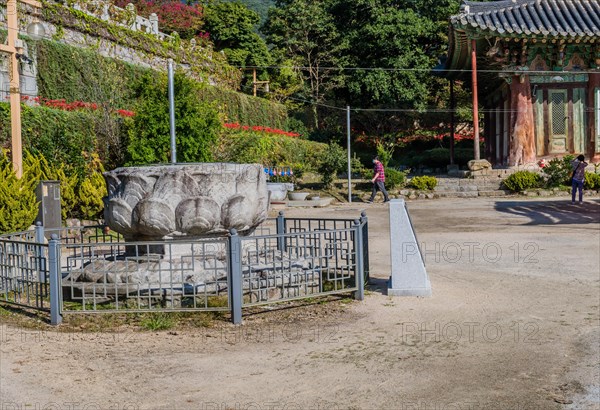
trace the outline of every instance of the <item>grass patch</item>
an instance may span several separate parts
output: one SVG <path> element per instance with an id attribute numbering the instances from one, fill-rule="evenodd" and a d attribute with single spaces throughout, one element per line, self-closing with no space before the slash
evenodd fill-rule
<path id="1" fill-rule="evenodd" d="M 155 331 L 162 330 L 169 330 L 175 326 L 176 322 L 170 314 L 160 313 L 152 313 L 145 315 L 148 316 L 141 321 L 141 326 L 147 330 Z"/>

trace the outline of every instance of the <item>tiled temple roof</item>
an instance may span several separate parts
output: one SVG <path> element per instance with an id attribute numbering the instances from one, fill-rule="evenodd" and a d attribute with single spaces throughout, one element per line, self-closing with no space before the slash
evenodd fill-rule
<path id="1" fill-rule="evenodd" d="M 451 17 L 451 24 L 456 28 L 471 29 L 499 36 L 512 35 L 522 36 L 581 37 L 600 37 L 600 0 L 503 0 L 490 2 L 480 2 L 464 1 L 458 14 Z"/>

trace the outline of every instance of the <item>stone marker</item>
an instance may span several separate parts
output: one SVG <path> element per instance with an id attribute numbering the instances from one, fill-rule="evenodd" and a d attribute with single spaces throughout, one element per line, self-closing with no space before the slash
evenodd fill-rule
<path id="1" fill-rule="evenodd" d="M 388 284 L 388 295 L 393 296 L 431 296 L 431 285 L 425 267 L 424 262 L 408 212 L 404 199 L 394 199 L 390 201 L 390 234 L 391 256 L 391 275 Z"/>

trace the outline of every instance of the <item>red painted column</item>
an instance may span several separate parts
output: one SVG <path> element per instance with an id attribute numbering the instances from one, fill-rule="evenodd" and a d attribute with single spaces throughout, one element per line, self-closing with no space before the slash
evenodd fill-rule
<path id="1" fill-rule="evenodd" d="M 473 103 L 473 114 L 474 136 L 474 159 L 479 160 L 480 158 L 479 133 L 478 103 L 478 94 L 477 73 L 476 50 L 476 40 L 472 38 L 471 43 L 471 49 L 472 71 L 472 81 Z"/>

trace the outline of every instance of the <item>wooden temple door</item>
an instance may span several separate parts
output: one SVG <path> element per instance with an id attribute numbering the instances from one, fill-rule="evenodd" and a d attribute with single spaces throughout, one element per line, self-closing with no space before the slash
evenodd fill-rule
<path id="1" fill-rule="evenodd" d="M 548 101 L 549 105 L 548 109 L 549 119 L 549 137 L 548 152 L 551 154 L 564 153 L 568 151 L 567 141 L 569 127 L 568 108 L 567 90 L 548 90 Z"/>

